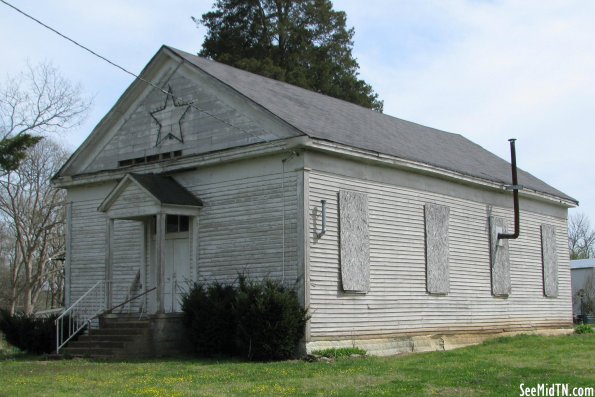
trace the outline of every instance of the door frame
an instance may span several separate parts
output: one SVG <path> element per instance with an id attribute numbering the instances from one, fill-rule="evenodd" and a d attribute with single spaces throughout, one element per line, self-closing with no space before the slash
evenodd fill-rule
<path id="1" fill-rule="evenodd" d="M 198 262 L 198 228 L 199 224 L 197 215 L 189 215 L 189 222 L 188 231 L 170 233 L 162 232 L 162 268 L 161 281 L 158 275 L 159 270 L 157 254 L 157 244 L 158 238 L 157 227 L 157 223 L 159 216 L 150 217 L 146 222 L 144 241 L 146 242 L 144 257 L 144 292 L 161 284 L 161 288 L 157 288 L 154 292 L 147 294 L 146 299 L 147 313 L 167 313 L 172 312 L 173 300 L 169 302 L 165 300 L 166 296 L 165 285 L 166 266 L 168 266 L 165 253 L 165 241 L 175 239 L 187 239 L 188 243 L 188 253 L 187 278 L 191 284 L 196 281 L 198 272 L 197 266 Z M 180 214 L 168 213 L 163 215 L 163 221 L 165 221 L 166 215 L 184 216 Z"/>

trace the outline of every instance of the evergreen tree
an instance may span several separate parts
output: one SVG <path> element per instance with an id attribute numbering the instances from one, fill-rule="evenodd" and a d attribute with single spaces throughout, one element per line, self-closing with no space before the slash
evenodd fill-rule
<path id="1" fill-rule="evenodd" d="M 242 69 L 361 105 L 381 112 L 383 105 L 370 85 L 358 78 L 359 65 L 352 55 L 354 28 L 346 29 L 346 14 L 341 11 L 334 11 L 331 0 L 217 0 L 213 6 L 214 10 L 203 14 L 201 20 L 193 19 L 207 27 L 208 31 L 199 55 Z"/>

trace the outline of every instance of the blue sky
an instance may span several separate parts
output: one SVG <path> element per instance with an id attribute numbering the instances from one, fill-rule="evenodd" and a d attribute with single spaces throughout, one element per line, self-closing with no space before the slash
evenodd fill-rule
<path id="1" fill-rule="evenodd" d="M 347 11 L 348 25 L 355 28 L 354 53 L 360 64 L 361 77 L 372 85 L 384 101 L 385 113 L 411 121 L 463 135 L 505 159 L 509 157 L 507 138 L 516 136 L 519 166 L 579 200 L 583 211 L 595 222 L 595 157 L 594 153 L 595 92 L 595 2 L 566 0 L 481 1 L 451 0 L 335 0 L 335 9 Z M 195 26 L 190 17 L 198 17 L 211 8 L 212 0 L 105 0 L 94 2 L 75 0 L 12 0 L 13 4 L 134 72 L 139 72 L 163 43 L 190 52 L 198 52 L 205 30 Z M 94 98 L 94 106 L 85 123 L 59 139 L 72 150 L 78 146 L 131 82 L 131 77 L 94 57 L 0 4 L 0 47 L 3 53 L 0 65 L 0 81 L 8 74 L 18 73 L 28 62 L 50 61 Z"/>

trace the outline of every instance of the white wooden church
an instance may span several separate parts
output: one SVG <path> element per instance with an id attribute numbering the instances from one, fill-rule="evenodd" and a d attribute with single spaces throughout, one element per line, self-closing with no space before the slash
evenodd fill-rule
<path id="1" fill-rule="evenodd" d="M 353 104 L 250 73 L 163 46 L 140 74 L 144 81 L 136 79 L 54 178 L 55 185 L 67 190 L 66 304 L 72 316 L 92 316 L 111 308 L 112 317 L 125 312 L 148 325 L 153 354 L 169 354 L 179 348 L 180 297 L 194 281 L 233 281 L 241 271 L 252 279 L 273 278 L 296 287 L 300 300 L 310 312 L 304 345 L 309 350 L 325 346 L 358 345 L 377 353 L 440 349 L 470 343 L 496 333 L 558 330 L 570 326 L 572 319 L 566 209 L 577 205 L 577 201 L 520 169 L 520 236 L 512 241 L 493 237 L 514 228 L 510 164 L 460 135 L 444 132 L 385 115 Z"/>

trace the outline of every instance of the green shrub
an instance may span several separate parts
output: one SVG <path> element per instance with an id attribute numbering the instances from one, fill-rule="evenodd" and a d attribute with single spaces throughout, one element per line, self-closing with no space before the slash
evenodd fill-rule
<path id="1" fill-rule="evenodd" d="M 5 336 L 7 342 L 11 345 L 31 354 L 37 354 L 50 353 L 55 350 L 55 326 L 54 322 L 58 315 L 56 315 L 45 318 L 38 318 L 21 314 L 16 314 L 12 316 L 7 310 L 0 310 L 0 330 Z"/>
<path id="2" fill-rule="evenodd" d="M 365 355 L 367 354 L 366 350 L 360 348 L 354 347 L 349 348 L 331 348 L 320 350 L 313 351 L 312 354 L 315 355 L 330 358 L 335 358 L 348 357 L 352 355 Z"/>
<path id="3" fill-rule="evenodd" d="M 185 324 L 196 353 L 201 356 L 239 356 L 251 360 L 271 360 L 286 359 L 295 355 L 298 344 L 303 335 L 307 318 L 307 310 L 301 308 L 294 290 L 286 288 L 277 282 L 268 280 L 258 283 L 249 281 L 243 276 L 239 276 L 239 283 L 235 285 L 223 285 L 217 282 L 211 285 L 195 284 L 188 294 L 183 297 L 182 306 Z"/>
<path id="4" fill-rule="evenodd" d="M 284 287 L 281 283 L 269 280 L 259 283 L 251 282 L 241 275 L 239 281 L 238 293 L 235 308 L 237 325 L 236 326 L 237 346 L 240 354 L 247 359 L 262 361 L 287 359 L 295 356 L 297 346 L 304 333 L 305 325 L 307 321 L 307 310 L 301 307 L 294 290 Z"/>
<path id="5" fill-rule="evenodd" d="M 237 292 L 234 287 L 217 283 L 206 286 L 196 282 L 187 295 L 182 298 L 182 310 L 184 314 L 184 322 L 187 329 L 189 338 L 193 344 L 195 352 L 201 356 L 234 355 L 236 351 L 234 342 L 235 332 L 235 318 L 233 310 L 233 304 L 236 298 Z"/>
<path id="6" fill-rule="evenodd" d="M 588 334 L 595 333 L 595 332 L 591 326 L 586 324 L 580 324 L 582 325 L 577 325 L 575 328 L 575 333 L 578 334 Z"/>

